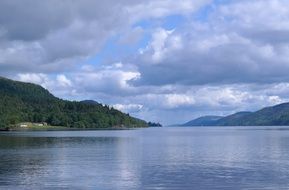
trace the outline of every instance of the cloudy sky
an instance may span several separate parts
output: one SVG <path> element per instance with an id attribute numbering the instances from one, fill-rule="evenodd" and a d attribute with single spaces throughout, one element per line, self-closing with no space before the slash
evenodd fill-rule
<path id="1" fill-rule="evenodd" d="M 111 105 L 118 109 L 140 118 L 165 124 L 181 123 L 202 115 L 224 115 L 243 110 L 253 111 L 263 107 L 289 101 L 289 0 L 118 0 L 48 0 L 44 1 L 34 0 L 0 0 L 0 75 L 21 81 L 37 83 L 48 89 L 55 95 L 64 99 L 75 100 L 92 99 L 102 103 Z"/>

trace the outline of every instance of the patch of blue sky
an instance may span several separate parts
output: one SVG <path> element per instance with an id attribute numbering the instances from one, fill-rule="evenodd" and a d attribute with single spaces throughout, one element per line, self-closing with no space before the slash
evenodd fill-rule
<path id="1" fill-rule="evenodd" d="M 137 22 L 132 26 L 133 28 L 136 27 L 140 27 L 146 30 L 147 29 L 153 28 L 154 24 L 150 19 L 145 19 L 143 20 L 142 20 L 138 22 Z"/>
<path id="2" fill-rule="evenodd" d="M 185 23 L 186 19 L 187 18 L 182 15 L 173 15 L 169 16 L 165 18 L 161 27 L 167 30 L 172 30 L 179 27 Z"/>
<path id="3" fill-rule="evenodd" d="M 201 22 L 205 22 L 207 21 L 210 14 L 214 8 L 215 7 L 211 4 L 206 6 L 205 6 L 195 13 L 193 16 L 194 19 Z"/>
<path id="4" fill-rule="evenodd" d="M 96 65 L 102 64 L 108 58 L 112 56 L 110 55 L 117 55 L 117 47 L 116 42 L 118 38 L 115 36 L 114 36 L 110 38 L 101 49 L 97 54 L 91 57 L 87 60 L 86 60 L 85 64 L 89 64 Z"/>
<path id="5" fill-rule="evenodd" d="M 114 36 L 110 38 L 96 55 L 91 57 L 87 60 L 86 60 L 85 64 L 98 65 L 104 64 L 108 62 L 114 62 L 119 61 L 124 57 L 134 54 L 140 49 L 141 49 L 145 48 L 151 39 L 151 36 L 149 32 L 145 32 L 141 38 L 137 43 L 133 44 L 123 44 L 119 42 L 120 36 Z"/>
<path id="6" fill-rule="evenodd" d="M 185 16 L 184 16 L 180 14 L 176 14 L 174 15 L 170 15 L 164 18 L 160 19 L 146 19 L 138 22 L 133 25 L 133 27 L 140 27 L 144 29 L 145 30 L 155 29 L 156 28 L 161 27 L 167 30 L 171 30 L 178 27 L 183 24 L 186 20 Z"/>
<path id="7" fill-rule="evenodd" d="M 213 0 L 213 4 L 215 5 L 226 4 L 231 2 L 238 1 L 236 0 Z"/>
<path id="8" fill-rule="evenodd" d="M 151 40 L 151 33 L 149 32 L 144 32 L 142 37 L 141 37 L 137 43 L 133 44 L 126 45 L 122 44 L 119 44 L 119 49 L 121 49 L 121 52 L 123 56 L 128 56 L 134 54 L 140 50 L 140 49 L 144 49 L 148 44 Z"/>
<path id="9" fill-rule="evenodd" d="M 201 22 L 206 22 L 208 19 L 210 15 L 210 13 L 212 13 L 216 7 L 220 6 L 221 5 L 227 4 L 234 1 L 235 0 L 213 0 L 212 3 L 205 6 L 200 9 L 193 15 L 194 19 L 195 19 Z"/>
<path id="10" fill-rule="evenodd" d="M 119 60 L 123 57 L 125 57 L 136 53 L 139 49 L 143 49 L 147 46 L 151 39 L 151 35 L 152 31 L 159 27 L 163 28 L 167 30 L 172 30 L 182 26 L 187 21 L 187 17 L 179 14 L 171 15 L 161 19 L 146 19 L 138 22 L 133 25 L 132 28 L 137 27 L 141 27 L 145 31 L 143 35 L 139 41 L 135 44 L 119 44 L 120 35 L 116 35 L 110 38 L 97 54 L 88 59 L 85 64 L 98 65 L 108 61 L 115 61 Z"/>

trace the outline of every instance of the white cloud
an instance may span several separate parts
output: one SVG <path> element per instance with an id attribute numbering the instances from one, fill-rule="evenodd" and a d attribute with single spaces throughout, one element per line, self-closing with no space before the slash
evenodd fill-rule
<path id="1" fill-rule="evenodd" d="M 18 74 L 17 76 L 17 79 L 24 82 L 34 83 L 44 86 L 42 87 L 47 87 L 48 83 L 49 83 L 49 79 L 47 75 L 42 73 L 26 73 L 22 74 Z"/>
<path id="2" fill-rule="evenodd" d="M 169 95 L 165 95 L 165 106 L 169 108 L 176 108 L 180 106 L 191 106 L 195 104 L 195 99 L 192 97 L 187 95 L 179 94 L 167 94 Z"/>
<path id="3" fill-rule="evenodd" d="M 72 86 L 72 82 L 68 79 L 67 78 L 65 75 L 61 74 L 62 75 L 57 75 L 57 78 L 56 79 L 59 85 L 63 87 L 68 87 Z"/>
<path id="4" fill-rule="evenodd" d="M 113 105 L 114 108 L 124 112 L 127 113 L 135 113 L 140 111 L 143 107 L 143 105 L 139 104 L 117 104 Z"/>
<path id="5" fill-rule="evenodd" d="M 163 29 L 160 29 L 152 35 L 152 39 L 153 38 L 151 43 L 151 47 L 153 51 L 152 57 L 152 61 L 154 62 L 158 62 L 162 60 L 164 52 L 165 43 L 169 35 L 172 34 L 173 31 L 167 31 Z"/>
<path id="6" fill-rule="evenodd" d="M 153 63 L 155 64 L 162 63 L 163 60 L 170 52 L 180 50 L 183 46 L 182 37 L 175 34 L 174 36 L 174 30 L 166 30 L 162 28 L 159 28 L 153 32 L 152 35 L 152 39 L 151 41 L 146 48 L 138 50 L 141 55 L 148 56 L 146 61 L 147 64 Z"/>
<path id="7" fill-rule="evenodd" d="M 40 85 L 48 90 L 58 97 L 66 97 L 72 99 L 77 99 L 76 97 L 82 95 L 77 93 L 77 86 L 74 86 L 71 80 L 67 78 L 64 74 L 60 74 L 54 77 L 46 74 L 40 73 L 21 73 L 14 77 L 15 80 L 19 80 L 19 81 L 32 83 Z"/>

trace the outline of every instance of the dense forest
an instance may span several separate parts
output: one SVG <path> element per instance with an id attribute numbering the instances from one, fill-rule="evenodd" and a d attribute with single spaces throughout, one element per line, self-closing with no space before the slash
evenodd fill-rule
<path id="1" fill-rule="evenodd" d="M 33 122 L 37 123 L 41 122 L 45 122 L 53 126 L 63 126 L 73 128 L 100 128 L 119 127 L 123 126 L 128 127 L 148 127 L 146 122 L 132 117 L 108 106 L 93 102 L 88 101 L 80 102 L 62 100 L 53 96 L 50 92 L 38 85 L 15 81 L 0 77 L 0 128 L 3 128 L 23 122 Z"/>

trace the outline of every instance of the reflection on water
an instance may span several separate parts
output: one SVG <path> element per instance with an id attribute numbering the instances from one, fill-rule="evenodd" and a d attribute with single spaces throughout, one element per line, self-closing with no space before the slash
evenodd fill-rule
<path id="1" fill-rule="evenodd" d="M 289 189 L 289 130 L 261 130 L 253 128 L 244 129 L 234 128 L 162 128 L 160 129 L 146 129 L 126 131 L 100 131 L 32 132 L 0 133 L 0 189 L 104 189 L 195 189 L 199 190 L 208 189 Z"/>

